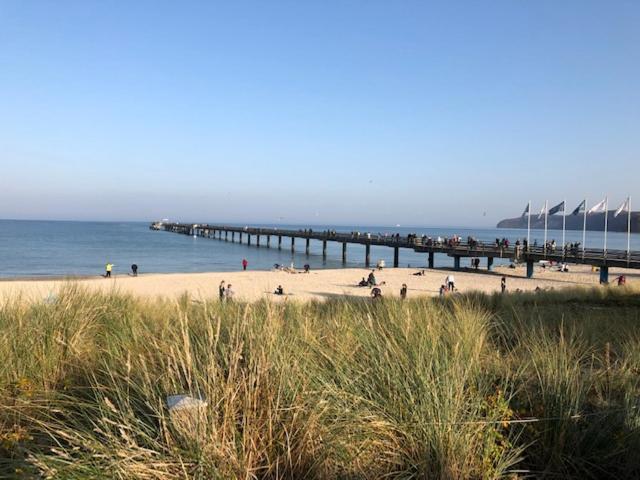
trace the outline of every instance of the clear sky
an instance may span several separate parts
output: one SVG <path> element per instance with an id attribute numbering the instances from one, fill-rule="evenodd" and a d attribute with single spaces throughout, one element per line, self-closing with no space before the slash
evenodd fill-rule
<path id="1" fill-rule="evenodd" d="M 536 211 L 547 197 L 552 204 L 568 197 L 570 209 L 585 195 L 595 202 L 608 193 L 614 205 L 637 192 L 640 169 L 640 1 L 360 1 L 221 2 L 127 1 L 49 1 L 1 0 L 0 11 L 0 218 L 146 220 L 167 217 L 175 220 L 400 225 L 492 225 L 504 216 L 518 216 L 530 198 Z"/>

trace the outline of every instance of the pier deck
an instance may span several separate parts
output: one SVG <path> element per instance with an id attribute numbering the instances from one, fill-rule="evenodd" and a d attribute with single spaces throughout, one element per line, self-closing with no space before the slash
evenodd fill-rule
<path id="1" fill-rule="evenodd" d="M 310 228 L 296 230 L 275 228 L 227 226 L 223 225 L 180 223 L 165 223 L 157 222 L 150 225 L 152 229 L 235 242 L 242 243 L 244 236 L 248 245 L 262 246 L 271 247 L 272 236 L 277 239 L 277 248 L 282 250 L 282 238 L 288 238 L 291 251 L 295 252 L 295 239 L 305 240 L 305 252 L 308 256 L 311 240 L 321 241 L 323 259 L 327 256 L 327 242 L 342 243 L 342 261 L 347 262 L 347 244 L 358 244 L 366 246 L 364 263 L 367 268 L 371 265 L 370 246 L 382 246 L 394 249 L 394 268 L 399 266 L 399 252 L 401 248 L 408 249 L 427 254 L 427 266 L 434 269 L 434 258 L 436 253 L 443 254 L 453 258 L 454 268 L 460 269 L 460 258 L 487 258 L 487 267 L 490 271 L 495 258 L 506 258 L 518 262 L 527 263 L 527 277 L 533 276 L 533 264 L 542 260 L 591 265 L 600 268 L 600 280 L 605 284 L 608 280 L 608 268 L 613 267 L 640 269 L 640 252 L 630 252 L 615 250 L 580 249 L 572 251 L 561 248 L 552 249 L 536 246 L 524 247 L 511 245 L 507 247 L 497 245 L 492 243 L 455 241 L 439 242 L 432 240 L 425 242 L 418 236 L 383 235 L 355 232 L 340 232 L 333 230 L 316 231 Z"/>

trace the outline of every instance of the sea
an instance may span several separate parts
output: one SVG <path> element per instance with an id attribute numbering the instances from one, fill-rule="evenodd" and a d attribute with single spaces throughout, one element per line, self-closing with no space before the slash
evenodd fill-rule
<path id="1" fill-rule="evenodd" d="M 133 263 L 139 265 L 139 273 L 234 271 L 240 270 L 242 260 L 246 257 L 252 270 L 270 270 L 276 264 L 299 267 L 309 264 L 312 269 L 354 267 L 364 267 L 365 246 L 348 244 L 347 264 L 341 261 L 341 244 L 328 241 L 327 258 L 323 261 L 321 241 L 311 241 L 310 256 L 305 255 L 303 242 L 298 241 L 295 253 L 291 253 L 289 239 L 283 238 L 282 250 L 272 247 L 241 244 L 218 240 L 150 230 L 148 222 L 91 222 L 57 221 L 0 220 L 0 279 L 87 276 L 101 275 L 107 262 L 114 263 L 114 274 L 128 274 Z M 318 231 L 333 229 L 342 232 L 398 233 L 448 237 L 458 235 L 465 239 L 470 235 L 481 241 L 494 242 L 496 238 L 509 238 L 512 242 L 526 237 L 527 230 L 453 227 L 417 227 L 251 224 L 255 226 L 287 228 L 293 229 L 308 228 Z M 400 266 L 426 268 L 427 256 L 408 249 L 400 249 Z M 393 248 L 371 246 L 372 265 L 381 259 L 391 266 L 393 261 Z M 609 232 L 607 239 L 608 249 L 626 250 L 627 233 Z M 604 232 L 587 232 L 586 248 L 603 248 Z M 442 253 L 435 258 L 436 267 L 451 267 L 454 261 Z M 582 242 L 582 231 L 566 231 L 566 242 Z M 544 230 L 531 230 L 531 241 L 543 242 Z M 631 234 L 631 250 L 640 250 L 640 234 Z M 562 231 L 549 230 L 547 234 L 548 240 L 555 239 L 560 244 L 562 237 Z M 462 267 L 467 266 L 469 259 L 463 259 Z"/>

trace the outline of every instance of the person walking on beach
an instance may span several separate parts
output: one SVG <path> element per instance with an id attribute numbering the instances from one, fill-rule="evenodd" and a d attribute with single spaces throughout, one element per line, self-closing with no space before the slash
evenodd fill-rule
<path id="1" fill-rule="evenodd" d="M 501 293 L 505 293 L 506 289 L 506 276 L 502 276 L 501 281 Z"/>
<path id="2" fill-rule="evenodd" d="M 406 299 L 407 295 L 407 289 L 408 291 L 407 285 L 403 283 L 400 292 L 400 296 L 402 300 Z"/>
<path id="3" fill-rule="evenodd" d="M 228 301 L 232 301 L 235 295 L 235 293 L 232 289 L 232 285 L 228 283 L 225 292 L 225 299 Z"/>
<path id="4" fill-rule="evenodd" d="M 246 271 L 248 264 L 248 262 L 246 258 L 243 258 L 242 263 L 243 272 L 244 271 Z"/>
<path id="5" fill-rule="evenodd" d="M 452 274 L 448 274 L 445 280 L 445 284 L 448 290 L 448 291 L 453 292 L 455 289 L 455 279 L 453 275 Z"/>
<path id="6" fill-rule="evenodd" d="M 223 279 L 219 285 L 219 298 L 221 301 L 224 300 L 225 296 L 225 282 Z"/>
<path id="7" fill-rule="evenodd" d="M 131 265 L 132 275 L 135 277 L 137 277 L 138 267 L 135 263 Z"/>
<path id="8" fill-rule="evenodd" d="M 108 262 L 105 266 L 105 278 L 110 278 L 111 276 L 112 270 L 114 265 L 112 263 Z"/>

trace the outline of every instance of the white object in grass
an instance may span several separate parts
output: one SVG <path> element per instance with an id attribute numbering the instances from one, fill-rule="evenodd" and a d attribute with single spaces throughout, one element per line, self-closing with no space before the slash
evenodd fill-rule
<path id="1" fill-rule="evenodd" d="M 168 395 L 166 400 L 169 411 L 173 411 L 206 407 L 208 402 L 199 398 L 192 397 L 191 395 Z"/>

